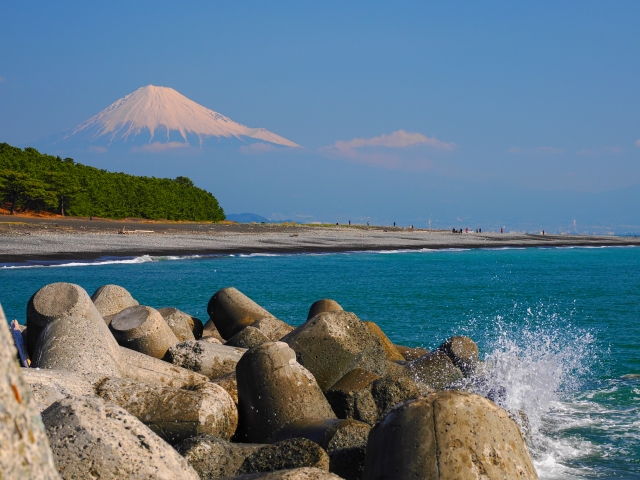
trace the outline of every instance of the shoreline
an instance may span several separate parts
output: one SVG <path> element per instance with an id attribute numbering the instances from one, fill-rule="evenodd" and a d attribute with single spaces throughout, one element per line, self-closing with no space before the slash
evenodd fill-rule
<path id="1" fill-rule="evenodd" d="M 48 265 L 69 261 L 94 261 L 133 258 L 147 255 L 156 257 L 166 256 L 225 255 L 254 254 L 298 254 L 391 251 L 397 250 L 416 251 L 422 250 L 527 248 L 640 246 L 640 237 L 626 237 L 573 235 L 549 235 L 484 233 L 454 234 L 448 232 L 398 229 L 394 230 L 375 228 L 364 230 L 343 227 L 271 226 L 249 230 L 213 227 L 206 231 L 194 232 L 161 232 L 131 234 L 49 231 L 25 231 L 0 232 L 0 264 Z"/>

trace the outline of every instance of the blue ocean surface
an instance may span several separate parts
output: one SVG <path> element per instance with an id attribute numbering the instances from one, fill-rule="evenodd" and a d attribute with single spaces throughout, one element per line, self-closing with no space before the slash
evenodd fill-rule
<path id="1" fill-rule="evenodd" d="M 486 366 L 488 387 L 504 387 L 502 405 L 516 416 L 523 411 L 528 418 L 528 444 L 540 478 L 640 478 L 640 247 L 621 248 L 537 248 L 489 250 L 443 250 L 285 255 L 256 255 L 114 259 L 49 266 L 5 266 L 0 268 L 1 302 L 8 318 L 24 323 L 27 300 L 39 288 L 54 281 L 76 282 L 91 294 L 102 284 L 113 283 L 126 287 L 141 304 L 157 307 L 173 306 L 206 320 L 207 300 L 221 287 L 235 286 L 278 317 L 296 326 L 304 322 L 311 302 L 321 298 L 332 298 L 361 318 L 377 322 L 395 343 L 433 348 L 453 334 L 469 335 L 477 342 Z"/>

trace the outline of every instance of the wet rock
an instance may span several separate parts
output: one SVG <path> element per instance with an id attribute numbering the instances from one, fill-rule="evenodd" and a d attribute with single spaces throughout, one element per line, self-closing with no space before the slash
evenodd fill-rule
<path id="1" fill-rule="evenodd" d="M 271 341 L 278 341 L 295 329 L 286 323 L 274 317 L 264 317 L 255 321 L 252 325 L 252 327 L 256 328 L 266 335 Z"/>
<path id="2" fill-rule="evenodd" d="M 290 333 L 282 339 L 296 352 L 299 362 L 313 374 L 322 390 L 326 390 L 334 384 L 347 373 L 355 368 L 360 367 L 381 375 L 386 371 L 386 354 L 380 342 L 353 313 L 338 311 L 318 314 Z"/>
<path id="3" fill-rule="evenodd" d="M 50 322 L 41 333 L 32 358 L 32 367 L 44 369 L 65 370 L 92 380 L 96 376 L 121 376 L 121 371 L 119 365 L 119 348 L 102 317 L 80 317 L 64 316 Z"/>
<path id="4" fill-rule="evenodd" d="M 158 359 L 162 359 L 170 347 L 178 343 L 178 339 L 158 311 L 150 307 L 138 305 L 127 308 L 115 315 L 112 320 L 110 326 L 114 336 L 120 345 Z"/>
<path id="5" fill-rule="evenodd" d="M 290 422 L 307 418 L 336 418 L 312 374 L 296 362 L 296 353 L 283 342 L 264 343 L 248 351 L 239 361 L 236 368 L 238 395 L 239 424 L 236 438 L 241 441 L 256 442 L 263 442 L 270 438 L 275 432 Z"/>
<path id="6" fill-rule="evenodd" d="M 225 345 L 242 348 L 249 349 L 271 341 L 265 334 L 258 329 L 251 326 L 245 328 L 235 335 L 225 343 Z"/>
<path id="7" fill-rule="evenodd" d="M 311 319 L 319 313 L 343 311 L 343 308 L 335 301 L 331 299 L 320 299 L 312 304 L 310 308 L 308 313 L 307 320 Z"/>
<path id="8" fill-rule="evenodd" d="M 421 393 L 419 388 L 413 380 L 405 376 L 393 378 L 386 376 L 371 383 L 371 392 L 377 408 L 378 419 L 383 418 L 393 407 L 399 403 L 413 398 L 417 398 Z"/>
<path id="9" fill-rule="evenodd" d="M 28 369 L 21 369 L 15 359 L 17 354 L 8 328 L 8 324 L 0 305 L 0 372 L 0 433 L 0 477 L 10 479 L 54 480 L 59 478 L 52 453 L 38 409 L 28 385 L 23 379 L 22 372 Z"/>
<path id="10" fill-rule="evenodd" d="M 345 419 L 349 418 L 362 421 L 370 425 L 374 424 L 378 418 L 377 406 L 373 397 L 371 386 L 374 381 L 380 379 L 380 376 L 361 368 L 356 368 L 344 376 L 324 393 L 333 410 L 338 418 Z"/>
<path id="11" fill-rule="evenodd" d="M 252 480 L 256 479 L 265 480 L 340 480 L 340 477 L 321 469 L 311 468 L 306 467 L 297 469 L 283 470 L 272 472 L 242 475 L 234 477 L 230 480 Z"/>
<path id="12" fill-rule="evenodd" d="M 305 438 L 319 444 L 330 456 L 334 451 L 349 448 L 366 446 L 368 435 L 371 427 L 365 423 L 350 419 L 335 419 L 314 418 L 299 420 L 290 423 L 276 432 L 268 442 L 273 443 L 288 439 L 299 438 Z"/>
<path id="13" fill-rule="evenodd" d="M 477 345 L 471 338 L 464 336 L 453 336 L 446 341 L 436 350 L 443 352 L 450 358 L 454 365 L 460 369 L 466 377 L 467 376 L 472 375 L 475 371 L 478 360 L 479 353 Z"/>
<path id="14" fill-rule="evenodd" d="M 110 284 L 104 285 L 98 288 L 90 298 L 108 325 L 110 323 L 114 315 L 129 307 L 139 305 L 138 301 L 134 299 L 126 289 L 117 285 Z"/>
<path id="15" fill-rule="evenodd" d="M 419 358 L 429 353 L 429 350 L 423 348 L 417 347 L 408 347 L 394 344 L 394 346 L 399 353 L 403 356 L 406 361 L 411 361 Z"/>
<path id="16" fill-rule="evenodd" d="M 162 316 L 169 327 L 173 331 L 179 342 L 190 340 L 196 340 L 193 331 L 194 322 L 191 316 L 173 307 L 164 308 L 158 309 L 158 313 Z"/>
<path id="17" fill-rule="evenodd" d="M 231 397 L 236 405 L 238 404 L 238 393 L 237 386 L 236 371 L 232 372 L 212 380 L 210 381 L 224 388 Z"/>
<path id="18" fill-rule="evenodd" d="M 120 347 L 121 368 L 122 376 L 133 380 L 178 388 L 189 388 L 209 381 L 208 377 L 187 369 L 176 366 L 169 363 L 124 347 Z"/>
<path id="19" fill-rule="evenodd" d="M 227 392 L 220 386 L 209 383 L 201 385 L 191 390 L 184 390 L 116 378 L 107 378 L 95 384 L 95 392 L 108 403 L 118 405 L 136 417 L 167 442 L 174 444 L 188 438 L 202 434 L 209 434 L 225 439 L 231 438 L 237 426 L 237 410 L 235 404 Z"/>
<path id="20" fill-rule="evenodd" d="M 24 368 L 22 371 L 22 376 L 31 389 L 35 408 L 41 412 L 57 401 L 61 400 L 67 397 L 90 396 L 95 395 L 92 382 L 69 371 L 33 368 Z"/>
<path id="21" fill-rule="evenodd" d="M 176 344 L 168 350 L 167 359 L 173 364 L 202 374 L 211 379 L 214 379 L 235 371 L 236 365 L 246 350 L 240 348 L 223 345 L 212 344 L 201 340 L 197 341 L 193 340 Z"/>
<path id="22" fill-rule="evenodd" d="M 364 470 L 364 465 L 366 454 L 366 446 L 359 446 L 357 447 L 344 448 L 335 451 L 330 454 L 330 471 L 345 480 L 361 480 Z"/>
<path id="23" fill-rule="evenodd" d="M 490 479 L 499 478 L 538 479 L 518 427 L 506 412 L 485 398 L 464 392 L 446 391 L 401 403 L 389 412 L 385 418 L 371 430 L 367 447 L 363 479 L 392 479 L 403 478 L 457 480 L 484 478 Z"/>
<path id="24" fill-rule="evenodd" d="M 232 337 L 244 328 L 253 324 L 256 319 L 273 316 L 267 311 L 248 297 L 233 287 L 220 289 L 210 300 L 207 309 L 207 310 L 218 331 L 223 338 L 228 339 Z"/>
<path id="25" fill-rule="evenodd" d="M 395 361 L 404 361 L 405 359 L 403 355 L 397 350 L 395 346 L 382 330 L 376 323 L 368 321 L 363 321 L 364 324 L 372 334 L 374 334 L 381 342 L 385 350 L 388 360 Z"/>
<path id="26" fill-rule="evenodd" d="M 240 468 L 245 459 L 251 454 L 265 445 L 260 444 L 232 443 L 211 435 L 200 435 L 180 442 L 175 448 L 197 472 L 202 480 L 209 480 L 237 475 Z"/>
<path id="27" fill-rule="evenodd" d="M 172 480 L 176 478 L 198 480 L 198 475 L 178 453 L 135 417 L 118 406 L 106 404 L 102 399 L 91 397 L 78 397 L 65 399 L 55 403 L 42 413 L 42 417 L 58 469 L 64 479 L 91 478 L 111 479 L 128 478 L 148 478 Z"/>
<path id="28" fill-rule="evenodd" d="M 446 386 L 463 378 L 463 375 L 459 368 L 455 366 L 451 360 L 445 353 L 438 351 L 434 351 L 407 364 L 406 367 L 411 376 L 431 388 L 436 390 L 445 388 Z"/>
<path id="29" fill-rule="evenodd" d="M 27 348 L 29 355 L 33 358 L 36 344 L 40 334 L 47 325 L 56 319 L 69 317 L 82 318 L 89 320 L 101 320 L 104 324 L 104 320 L 85 290 L 80 286 L 68 283 L 59 282 L 46 285 L 37 291 L 30 299 L 27 306 L 27 325 L 28 329 Z"/>
<path id="30" fill-rule="evenodd" d="M 296 438 L 286 440 L 270 445 L 264 446 L 249 455 L 244 461 L 238 471 L 239 474 L 244 474 L 275 471 L 298 468 L 308 467 L 321 469 L 327 471 L 329 470 L 329 458 L 326 452 L 316 443 L 304 438 Z"/>
<path id="31" fill-rule="evenodd" d="M 210 319 L 204 323 L 203 328 L 202 334 L 201 338 L 204 340 L 208 340 L 213 338 L 218 340 L 221 344 L 226 341 L 220 334 L 217 329 L 214 322 Z"/>

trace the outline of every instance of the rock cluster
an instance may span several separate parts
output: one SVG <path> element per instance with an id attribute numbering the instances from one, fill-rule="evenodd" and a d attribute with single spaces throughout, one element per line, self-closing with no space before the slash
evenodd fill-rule
<path id="1" fill-rule="evenodd" d="M 486 398 L 459 390 L 462 379 L 474 377 L 478 360 L 478 346 L 468 337 L 451 337 L 433 351 L 394 344 L 376 323 L 364 321 L 329 298 L 313 303 L 306 321 L 294 329 L 233 287 L 214 293 L 206 309 L 210 317 L 205 323 L 178 309 L 140 305 L 124 287 L 105 284 L 90 297 L 78 284 L 54 283 L 40 289 L 29 299 L 24 337 L 32 368 L 21 368 L 0 308 L 0 320 L 0 402 L 1 478 L 70 479 L 220 479 L 436 479 L 537 479 L 521 430 L 507 412 Z"/>

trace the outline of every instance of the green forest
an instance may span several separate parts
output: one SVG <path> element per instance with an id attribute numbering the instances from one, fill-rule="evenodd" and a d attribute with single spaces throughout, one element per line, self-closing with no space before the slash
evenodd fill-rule
<path id="1" fill-rule="evenodd" d="M 3 206 L 12 213 L 22 211 L 45 211 L 71 216 L 92 216 L 117 219 L 132 218 L 202 221 L 220 221 L 225 219 L 225 215 L 216 198 L 210 193 L 195 186 L 188 177 L 178 177 L 173 179 L 138 176 L 111 172 L 77 163 L 71 158 L 62 158 L 40 153 L 34 148 L 21 149 L 1 142 L 0 147 L 0 194 L 3 198 Z"/>

